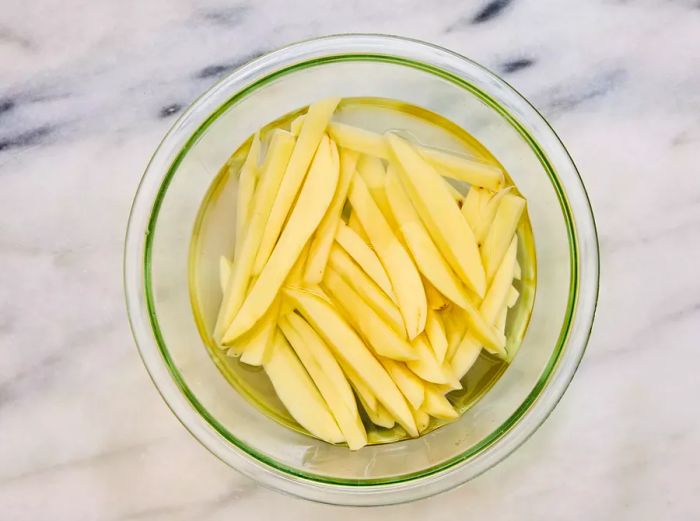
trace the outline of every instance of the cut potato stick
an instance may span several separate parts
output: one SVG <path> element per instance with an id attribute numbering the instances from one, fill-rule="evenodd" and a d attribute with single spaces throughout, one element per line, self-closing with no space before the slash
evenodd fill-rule
<path id="1" fill-rule="evenodd" d="M 488 323 L 496 324 L 501 309 L 506 308 L 507 298 L 512 282 L 517 252 L 517 236 L 513 236 L 510 245 L 479 310 L 481 314 Z M 461 379 L 471 367 L 478 357 L 482 344 L 470 331 L 465 336 L 451 359 L 451 365 L 457 377 Z M 502 349 L 494 352 L 500 356 L 507 356 L 504 344 Z M 502 329 L 498 332 L 503 335 Z"/>
<path id="2" fill-rule="evenodd" d="M 362 423 L 354 400 L 350 403 L 342 397 L 336 382 L 322 367 L 311 348 L 306 344 L 306 339 L 301 336 L 289 321 L 285 318 L 280 321 L 280 328 L 327 404 L 351 450 L 357 450 L 367 444 L 366 432 Z M 321 339 L 317 336 L 316 340 L 322 349 L 327 349 Z M 349 386 L 344 377 L 345 385 Z"/>
<path id="3" fill-rule="evenodd" d="M 377 413 L 381 404 L 379 404 L 376 397 L 369 388 L 354 370 L 344 364 L 341 364 L 349 382 L 357 397 L 360 401 L 364 409 L 368 412 Z"/>
<path id="4" fill-rule="evenodd" d="M 486 288 L 486 281 L 478 246 L 473 233 L 458 206 L 454 204 L 449 193 L 434 168 L 421 157 L 409 143 L 395 135 L 388 134 L 387 139 L 391 147 L 393 159 L 399 167 L 396 170 L 406 191 L 432 238 L 447 261 L 461 279 L 465 283 L 480 296 L 484 295 Z"/>
<path id="5" fill-rule="evenodd" d="M 270 355 L 264 366 L 266 372 L 279 398 L 296 421 L 311 434 L 330 443 L 339 443 L 345 440 L 326 403 L 310 377 L 282 334 L 277 330 Z"/>
<path id="6" fill-rule="evenodd" d="M 282 286 L 298 289 L 304 288 L 303 277 L 304 265 L 305 267 L 309 247 L 309 243 L 307 243 L 302 251 L 284 282 Z M 280 316 L 284 316 L 290 313 L 294 310 L 294 303 L 289 299 L 282 295 L 281 299 Z"/>
<path id="7" fill-rule="evenodd" d="M 443 321 L 448 342 L 448 346 L 445 358 L 447 360 L 451 360 L 455 352 L 466 333 L 467 329 L 467 325 L 460 313 L 459 315 L 453 311 L 442 313 Z"/>
<path id="8" fill-rule="evenodd" d="M 290 133 L 296 137 L 298 137 L 300 133 L 303 126 L 304 121 L 306 117 L 306 114 L 303 114 L 296 117 L 290 124 Z"/>
<path id="9" fill-rule="evenodd" d="M 377 315 L 374 311 L 352 288 L 339 274 L 332 269 L 327 269 L 323 284 L 335 302 L 337 306 L 344 310 L 347 318 L 375 352 L 379 355 L 396 360 L 415 360 L 417 357 L 411 345 Z"/>
<path id="10" fill-rule="evenodd" d="M 410 200 L 399 179 L 395 168 L 391 167 L 386 177 L 386 191 L 391 209 L 395 218 L 396 222 L 400 223 L 399 230 L 421 273 L 438 291 L 461 307 L 467 306 L 468 297 L 461 282 L 453 272 L 434 243 Z"/>
<path id="11" fill-rule="evenodd" d="M 353 289 L 398 333 L 402 336 L 406 336 L 406 331 L 400 311 L 394 303 L 352 259 L 344 250 L 334 244 L 329 257 L 329 267 L 338 272 Z"/>
<path id="12" fill-rule="evenodd" d="M 421 408 L 423 411 L 436 418 L 449 420 L 457 418 L 458 414 L 452 405 L 442 392 L 441 392 L 432 385 L 427 385 L 425 389 L 425 400 Z"/>
<path id="13" fill-rule="evenodd" d="M 429 382 L 440 384 L 448 384 L 456 388 L 461 388 L 461 386 L 455 377 L 449 364 L 442 364 L 437 361 L 424 335 L 420 335 L 412 343 L 415 350 L 419 357 L 419 360 L 406 362 L 407 367 L 413 372 L 421 378 Z"/>
<path id="14" fill-rule="evenodd" d="M 224 335 L 224 341 L 235 339 L 253 326 L 269 307 L 300 254 L 309 238 L 318 225 L 330 202 L 336 189 L 339 172 L 339 165 L 337 157 L 337 146 L 324 136 L 319 146 L 290 217 L 269 259 L 260 275 L 253 285 L 238 313 Z"/>
<path id="15" fill-rule="evenodd" d="M 219 281 L 222 294 L 226 291 L 226 287 L 231 273 L 232 266 L 232 262 L 226 257 L 222 255 L 219 259 Z"/>
<path id="16" fill-rule="evenodd" d="M 515 306 L 517 302 L 519 297 L 519 293 L 517 289 L 513 286 L 510 287 L 507 298 L 507 308 L 511 308 Z"/>
<path id="17" fill-rule="evenodd" d="M 424 279 L 423 281 L 425 289 L 428 306 L 432 309 L 437 311 L 441 311 L 445 309 L 449 306 L 449 302 L 444 297 L 430 282 Z"/>
<path id="18" fill-rule="evenodd" d="M 304 281 L 308 284 L 319 284 L 323 278 L 325 267 L 327 263 L 330 250 L 335 238 L 337 229 L 341 221 L 341 214 L 342 210 L 357 162 L 358 153 L 343 149 L 340 153 L 340 173 L 337 188 L 328 209 L 311 240 L 304 276 Z"/>
<path id="19" fill-rule="evenodd" d="M 390 281 L 379 259 L 376 254 L 368 245 L 353 229 L 341 222 L 338 227 L 335 239 L 338 243 L 352 258 L 362 269 L 395 303 L 396 302 Z"/>
<path id="20" fill-rule="evenodd" d="M 463 196 L 455 186 L 451 184 L 448 180 L 443 178 L 445 182 L 445 185 L 453 199 L 458 205 L 462 203 L 463 201 Z"/>
<path id="21" fill-rule="evenodd" d="M 238 181 L 236 218 L 235 252 L 239 253 L 243 240 L 243 236 L 249 223 L 254 192 L 259 172 L 258 164 L 260 156 L 260 152 L 261 146 L 258 131 L 253 136 L 247 156 L 241 168 Z"/>
<path id="22" fill-rule="evenodd" d="M 421 434 L 428 428 L 430 422 L 430 418 L 429 414 L 419 409 L 417 410 L 413 410 L 414 419 L 416 423 L 418 429 Z"/>
<path id="23" fill-rule="evenodd" d="M 357 234 L 366 244 L 370 244 L 370 241 L 359 220 L 355 212 L 351 210 L 350 215 L 348 219 L 347 226 Z"/>
<path id="24" fill-rule="evenodd" d="M 250 339 L 246 342 L 240 360 L 244 363 L 253 366 L 259 366 L 263 365 L 270 351 L 276 328 L 279 314 L 280 304 L 280 300 L 278 297 L 268 311 L 258 323 L 251 331 Z"/>
<path id="25" fill-rule="evenodd" d="M 423 331 L 427 313 L 427 305 L 423 285 L 417 270 L 410 257 L 399 241 L 371 196 L 361 176 L 354 176 L 349 193 L 349 199 L 358 217 L 392 284 L 392 288 L 397 300 L 409 338 L 413 339 Z"/>
<path id="26" fill-rule="evenodd" d="M 219 340 L 233 320 L 244 300 L 252 274 L 253 265 L 267 217 L 273 202 L 294 146 L 294 139 L 288 132 L 277 130 L 273 132 L 259 183 L 256 189 L 250 222 L 240 250 L 236 255 L 234 259 L 231 272 L 219 311 L 214 332 L 214 337 Z"/>
<path id="27" fill-rule="evenodd" d="M 285 222 L 291 211 L 309 168 L 323 137 L 327 125 L 339 101 L 339 98 L 329 98 L 310 105 L 278 191 L 268 217 L 254 264 L 253 271 L 255 275 L 261 273 L 281 233 Z"/>
<path id="28" fill-rule="evenodd" d="M 414 257 L 416 263 L 426 279 L 430 281 L 440 293 L 463 309 L 467 321 L 474 331 L 474 334 L 492 349 L 498 349 L 504 346 L 505 340 L 497 331 L 483 320 L 462 284 L 456 277 L 426 231 L 416 211 L 396 174 L 396 170 L 392 166 L 387 175 L 387 192 L 390 204 L 397 221 L 401 223 L 400 230 Z M 457 210 L 458 218 L 464 220 Z"/>
<path id="29" fill-rule="evenodd" d="M 506 307 L 505 307 L 500 311 L 495 323 L 495 327 L 500 331 L 502 331 L 505 335 L 505 329 L 507 317 L 508 308 Z"/>
<path id="30" fill-rule="evenodd" d="M 521 280 L 522 276 L 521 266 L 520 265 L 518 261 L 516 260 L 515 268 L 514 273 L 514 279 L 519 280 Z"/>
<path id="31" fill-rule="evenodd" d="M 436 358 L 439 363 L 443 363 L 445 359 L 448 347 L 448 342 L 444 326 L 440 317 L 437 312 L 429 308 L 426 323 L 425 332 Z"/>
<path id="32" fill-rule="evenodd" d="M 414 420 L 407 403 L 395 383 L 352 328 L 340 316 L 329 304 L 317 296 L 297 290 L 285 290 L 288 295 L 295 300 L 301 313 L 314 328 L 324 339 L 340 362 L 353 370 L 362 381 L 406 431 L 409 435 L 414 437 L 418 435 Z"/>
<path id="33" fill-rule="evenodd" d="M 488 188 L 494 191 L 498 190 L 504 179 L 501 169 L 493 165 L 486 164 L 454 154 L 426 147 L 419 146 L 418 149 L 423 157 L 435 167 L 441 170 L 443 174 L 458 180 L 464 181 L 472 185 L 481 186 Z M 339 145 L 368 155 L 390 160 L 391 153 L 384 136 L 367 130 L 336 122 L 332 122 L 329 126 L 329 132 Z"/>
<path id="34" fill-rule="evenodd" d="M 296 313 L 291 313 L 280 319 L 280 324 L 286 323 L 293 327 L 303 341 L 306 349 L 310 350 L 318 364 L 324 372 L 334 383 L 349 410 L 356 410 L 356 405 L 355 398 L 349 383 L 346 378 L 341 367 L 324 341 L 306 320 Z"/>
<path id="35" fill-rule="evenodd" d="M 424 387 L 421 379 L 400 362 L 384 357 L 378 357 L 379 361 L 390 376 L 413 409 L 418 409 L 424 401 Z"/>
<path id="36" fill-rule="evenodd" d="M 381 405 L 381 403 L 377 403 L 377 410 L 373 411 L 365 406 L 365 410 L 367 415 L 372 423 L 380 427 L 389 429 L 394 427 L 396 421 L 387 410 L 386 408 Z M 360 396 L 360 400 L 363 406 L 365 405 L 362 398 Z"/>
<path id="37" fill-rule="evenodd" d="M 494 276 L 511 242 L 525 207 L 525 199 L 512 194 L 506 194 L 501 200 L 487 235 L 484 241 L 481 254 L 487 279 L 490 283 Z"/>
<path id="38" fill-rule="evenodd" d="M 392 229 L 395 229 L 396 225 L 390 210 L 385 189 L 385 184 L 386 170 L 382 162 L 379 158 L 372 156 L 362 155 L 359 160 L 357 166 L 357 171 L 362 177 L 372 197 L 386 219 Z"/>

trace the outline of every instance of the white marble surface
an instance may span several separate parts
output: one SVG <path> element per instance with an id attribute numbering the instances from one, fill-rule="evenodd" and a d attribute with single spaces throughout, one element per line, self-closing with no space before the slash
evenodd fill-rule
<path id="1" fill-rule="evenodd" d="M 503 8 L 491 17 L 481 14 L 488 1 L 293 1 L 226 2 L 185 0 L 3 0 L 0 12 L 0 519 L 120 520 L 327 519 L 339 520 L 401 518 L 521 520 L 700 519 L 700 349 L 700 166 L 700 5 L 697 0 L 586 1 L 522 0 L 492 2 Z M 399 33 L 442 44 L 499 71 L 545 113 L 568 146 L 584 177 L 597 217 L 602 247 L 602 286 L 597 322 L 587 355 L 564 400 L 536 435 L 502 464 L 460 489 L 414 504 L 358 512 L 295 500 L 263 489 L 222 464 L 189 436 L 161 401 L 140 362 L 127 325 L 121 287 L 122 242 L 131 198 L 150 154 L 178 111 L 225 71 L 251 56 L 304 37 L 350 31 Z"/>

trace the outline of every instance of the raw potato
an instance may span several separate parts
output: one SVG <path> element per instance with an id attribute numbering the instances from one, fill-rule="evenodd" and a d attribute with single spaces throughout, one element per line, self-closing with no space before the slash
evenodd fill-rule
<path id="1" fill-rule="evenodd" d="M 324 285 L 337 304 L 345 310 L 345 314 L 348 319 L 377 354 L 396 360 L 416 360 L 417 356 L 409 343 L 379 317 L 369 305 L 344 281 L 342 277 L 333 270 L 329 268 L 324 279 Z"/>
<path id="2" fill-rule="evenodd" d="M 421 410 L 413 410 L 414 418 L 418 429 L 421 434 L 428 428 L 430 422 L 430 418 L 429 414 Z"/>
<path id="3" fill-rule="evenodd" d="M 366 244 L 371 243 L 359 220 L 355 212 L 351 210 L 350 215 L 348 219 L 347 226 L 357 234 Z"/>
<path id="4" fill-rule="evenodd" d="M 418 433 L 414 420 L 407 403 L 394 382 L 351 327 L 347 324 L 329 304 L 316 296 L 296 290 L 286 290 L 287 294 L 296 301 L 298 308 L 302 314 L 324 339 L 341 363 L 349 366 L 410 436 L 416 437 Z"/>
<path id="5" fill-rule="evenodd" d="M 496 324 L 501 309 L 506 308 L 507 298 L 512 282 L 517 252 L 517 236 L 513 236 L 511 243 L 479 310 L 481 314 L 488 323 Z M 453 370 L 457 377 L 461 379 L 476 361 L 481 350 L 482 344 L 470 331 L 465 336 L 455 352 L 451 360 Z M 506 357 L 505 344 L 501 350 L 495 351 L 499 356 Z M 499 332 L 503 335 L 503 330 L 499 328 Z"/>
<path id="6" fill-rule="evenodd" d="M 448 348 L 448 341 L 442 320 L 437 312 L 429 308 L 427 318 L 425 332 L 437 361 L 441 364 L 445 359 Z"/>
<path id="7" fill-rule="evenodd" d="M 270 351 L 274 335 L 276 329 L 280 306 L 280 298 L 277 298 L 269 310 L 250 332 L 250 337 L 247 341 L 241 357 L 241 362 L 245 363 L 252 366 L 259 366 L 263 365 Z"/>
<path id="8" fill-rule="evenodd" d="M 345 440 L 328 407 L 306 371 L 279 330 L 277 330 L 269 358 L 263 366 L 272 383 L 277 395 L 290 413 L 299 424 L 313 435 L 330 443 L 339 443 Z"/>
<path id="9" fill-rule="evenodd" d="M 226 257 L 222 255 L 219 259 L 219 281 L 222 294 L 226 291 L 226 287 L 231 273 L 232 266 L 232 262 Z"/>
<path id="10" fill-rule="evenodd" d="M 326 344 L 318 334 L 306 320 L 296 313 L 291 313 L 285 316 L 283 320 L 289 323 L 300 336 L 304 343 L 306 348 L 311 351 L 315 359 L 325 373 L 334 383 L 337 388 L 340 395 L 345 402 L 346 406 L 351 409 L 357 405 L 351 388 L 339 364 Z"/>
<path id="11" fill-rule="evenodd" d="M 301 131 L 306 116 L 307 115 L 303 114 L 296 117 L 290 124 L 290 133 L 296 137 L 298 137 Z"/>
<path id="12" fill-rule="evenodd" d="M 451 404 L 443 394 L 433 386 L 427 385 L 425 389 L 425 400 L 421 410 L 436 418 L 450 420 L 458 417 L 458 413 L 456 412 Z"/>
<path id="13" fill-rule="evenodd" d="M 341 222 L 337 230 L 336 239 L 338 243 L 376 284 L 396 303 L 396 300 L 388 277 L 385 270 L 376 254 L 358 234 L 348 226 Z"/>
<path id="14" fill-rule="evenodd" d="M 507 308 L 511 308 L 515 306 L 517 302 L 519 297 L 519 293 L 517 289 L 513 286 L 512 285 L 508 293 Z"/>
<path id="15" fill-rule="evenodd" d="M 337 188 L 330 205 L 311 241 L 304 279 L 307 284 L 319 284 L 323 278 L 324 273 L 331 247 L 334 241 L 338 227 L 341 222 L 341 214 L 352 178 L 355 172 L 358 156 L 356 152 L 345 150 L 340 150 L 340 173 Z"/>
<path id="16" fill-rule="evenodd" d="M 357 450 L 367 444 L 366 432 L 354 401 L 350 404 L 342 397 L 335 381 L 329 376 L 316 358 L 314 353 L 307 344 L 305 339 L 297 331 L 288 319 L 282 319 L 280 323 L 280 328 L 315 384 L 327 404 L 351 450 Z M 318 342 L 323 342 L 318 337 Z"/>
<path id="17" fill-rule="evenodd" d="M 478 193 L 479 207 L 476 216 L 472 215 L 472 211 L 468 211 L 469 216 L 465 213 L 464 206 L 461 208 L 474 232 L 479 244 L 482 245 L 492 224 L 498 207 L 502 198 L 511 191 L 511 187 L 504 188 L 494 194 L 484 189 L 476 187 L 469 190 Z M 475 223 L 472 227 L 472 219 Z"/>
<path id="18" fill-rule="evenodd" d="M 334 143 L 324 136 L 319 146 L 290 217 L 269 259 L 249 293 L 235 318 L 224 335 L 224 342 L 233 340 L 252 327 L 269 307 L 303 249 L 307 241 L 320 222 L 331 201 L 337 185 L 339 170 L 338 152 Z"/>
<path id="19" fill-rule="evenodd" d="M 354 390 L 364 409 L 369 413 L 378 413 L 381 406 L 376 397 L 369 388 L 357 374 L 353 369 L 344 364 L 343 369 L 351 386 Z M 394 423 L 392 419 L 391 427 L 393 427 Z"/>
<path id="20" fill-rule="evenodd" d="M 400 223 L 399 230 L 409 249 L 421 273 L 440 293 L 461 307 L 466 307 L 468 298 L 461 281 L 455 275 L 435 245 L 399 180 L 394 168 L 390 168 L 386 178 L 386 191 L 391 209 L 396 221 Z"/>
<path id="21" fill-rule="evenodd" d="M 421 380 L 402 363 L 388 358 L 378 357 L 379 361 L 394 381 L 413 409 L 418 409 L 422 404 L 424 400 L 424 386 Z"/>
<path id="22" fill-rule="evenodd" d="M 427 304 L 421 279 L 415 266 L 372 198 L 365 183 L 360 176 L 355 176 L 350 189 L 349 198 L 354 210 L 357 214 L 359 220 L 390 279 L 409 338 L 413 339 L 423 331 L 427 314 Z"/>
<path id="23" fill-rule="evenodd" d="M 258 131 L 253 136 L 247 157 L 240 170 L 237 196 L 236 219 L 235 252 L 239 252 L 243 240 L 244 232 L 247 228 L 250 219 L 251 205 L 259 172 L 258 164 L 260 156 L 261 145 Z"/>
<path id="24" fill-rule="evenodd" d="M 406 331 L 402 317 L 398 308 L 392 301 L 370 278 L 341 248 L 334 246 L 329 257 L 329 266 L 341 275 L 345 280 L 392 328 L 402 336 L 406 336 Z"/>
<path id="25" fill-rule="evenodd" d="M 482 248 L 482 257 L 487 278 L 490 283 L 503 258 L 514 235 L 523 212 L 525 208 L 525 200 L 515 195 L 510 194 L 506 194 L 501 200 L 492 223 L 490 227 Z"/>
<path id="26" fill-rule="evenodd" d="M 373 411 L 369 408 L 366 407 L 362 397 L 359 398 L 364 407 L 366 412 L 372 423 L 380 427 L 386 428 L 388 429 L 393 428 L 396 422 L 395 420 L 387 410 L 386 408 L 381 405 L 381 403 L 377 403 L 377 410 Z"/>
<path id="27" fill-rule="evenodd" d="M 432 238 L 450 265 L 464 282 L 481 297 L 485 294 L 486 286 L 484 270 L 476 240 L 458 206 L 454 204 L 449 193 L 434 168 L 421 157 L 408 142 L 390 133 L 387 138 L 391 146 L 393 158 L 399 166 L 398 170 L 401 181 Z"/>
<path id="28" fill-rule="evenodd" d="M 262 169 L 261 179 L 255 192 L 255 199 L 249 224 L 240 250 L 235 256 L 226 290 L 224 294 L 215 326 L 214 337 L 219 341 L 239 310 L 245 298 L 252 272 L 253 265 L 267 217 L 282 179 L 295 142 L 293 136 L 287 132 L 279 130 L 273 131 L 266 159 Z"/>
<path id="29" fill-rule="evenodd" d="M 517 280 L 521 280 L 522 276 L 521 266 L 520 265 L 518 261 L 516 260 L 514 275 L 514 278 Z"/>
<path id="30" fill-rule="evenodd" d="M 407 367 L 417 375 L 428 382 L 440 384 L 448 384 L 457 390 L 462 386 L 455 377 L 449 365 L 438 362 L 425 337 L 422 335 L 413 340 L 413 346 L 420 360 L 406 362 Z"/>
<path id="31" fill-rule="evenodd" d="M 495 325 L 498 330 L 503 332 L 505 334 L 506 321 L 507 317 L 508 308 L 504 307 L 499 313 L 498 317 L 497 317 Z"/>
<path id="32" fill-rule="evenodd" d="M 418 146 L 421 155 L 443 174 L 458 180 L 464 181 L 472 185 L 481 186 L 497 191 L 505 179 L 500 168 L 456 155 L 425 147 Z M 367 130 L 340 123 L 334 122 L 329 125 L 329 132 L 339 145 L 368 155 L 390 160 L 391 153 L 386 141 L 382 135 Z"/>
<path id="33" fill-rule="evenodd" d="M 382 162 L 379 158 L 371 156 L 363 155 L 358 162 L 357 169 L 358 174 L 361 175 L 372 197 L 386 219 L 392 229 L 396 229 L 396 223 L 390 210 L 385 187 L 386 170 Z"/>
<path id="34" fill-rule="evenodd" d="M 323 136 L 327 125 L 340 100 L 336 98 L 329 98 L 310 105 L 305 118 L 298 138 L 267 220 L 255 261 L 253 271 L 255 275 L 261 273 L 276 243 L 302 185 L 310 165 Z"/>
<path id="35" fill-rule="evenodd" d="M 430 308 L 437 311 L 441 311 L 446 309 L 449 305 L 449 303 L 437 289 L 428 281 L 424 279 L 423 283 L 425 288 L 427 301 Z"/>

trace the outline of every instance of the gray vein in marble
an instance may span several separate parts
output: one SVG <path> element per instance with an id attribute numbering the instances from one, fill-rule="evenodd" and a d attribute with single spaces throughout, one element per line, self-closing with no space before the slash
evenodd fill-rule
<path id="1" fill-rule="evenodd" d="M 55 127 L 47 124 L 16 134 L 11 134 L 4 137 L 0 138 L 0 152 L 15 148 L 24 148 L 46 142 L 46 138 L 55 131 Z"/>
<path id="2" fill-rule="evenodd" d="M 600 99 L 610 94 L 624 82 L 625 76 L 625 69 L 617 68 L 599 74 L 591 79 L 584 81 L 579 80 L 572 84 L 560 85 L 536 97 L 541 101 L 537 105 L 551 117 L 579 108 L 583 104 Z"/>
<path id="3" fill-rule="evenodd" d="M 480 24 L 490 21 L 501 15 L 506 8 L 512 3 L 512 0 L 491 0 L 475 14 L 465 15 L 460 17 L 445 28 L 445 33 L 450 33 L 466 29 L 468 26 Z"/>
<path id="4" fill-rule="evenodd" d="M 201 15 L 202 18 L 217 25 L 224 25 L 228 30 L 243 23 L 251 12 L 252 8 L 246 5 L 237 5 L 239 6 L 221 7 L 203 11 Z"/>
<path id="5" fill-rule="evenodd" d="M 116 458 L 120 458 L 126 455 L 146 449 L 162 441 L 162 439 L 155 439 L 129 445 L 121 446 L 86 456 L 42 467 L 38 467 L 21 473 L 0 477 L 0 486 L 45 474 L 61 472 L 78 467 L 90 466 L 100 462 L 108 461 Z"/>
<path id="6" fill-rule="evenodd" d="M 257 50 L 226 62 L 212 64 L 200 69 L 194 76 L 199 79 L 217 78 L 222 76 L 226 73 L 268 52 L 265 50 Z"/>
<path id="7" fill-rule="evenodd" d="M 500 71 L 507 74 L 516 72 L 532 67 L 536 62 L 533 58 L 525 57 L 519 57 L 504 62 L 498 67 Z"/>

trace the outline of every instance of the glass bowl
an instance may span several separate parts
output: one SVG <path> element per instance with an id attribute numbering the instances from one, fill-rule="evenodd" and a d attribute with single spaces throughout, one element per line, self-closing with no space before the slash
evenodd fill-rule
<path id="1" fill-rule="evenodd" d="M 508 84 L 483 67 L 453 52 L 415 40 L 379 35 L 339 35 L 298 43 L 257 59 L 231 73 L 192 104 L 167 133 L 147 167 L 134 200 L 127 231 L 124 266 L 126 300 L 132 330 L 146 368 L 166 402 L 187 429 L 217 457 L 265 486 L 312 500 L 343 505 L 374 505 L 396 503 L 422 498 L 460 485 L 499 462 L 528 438 L 552 411 L 570 382 L 584 352 L 593 321 L 598 291 L 598 248 L 594 220 L 584 187 L 568 152 L 542 116 Z M 536 245 L 537 293 L 526 334 L 512 363 L 492 388 L 455 421 L 417 439 L 366 447 L 356 452 L 327 444 L 278 424 L 255 407 L 231 386 L 205 348 L 194 317 L 191 298 L 203 299 L 202 307 L 217 305 L 216 246 L 208 245 L 202 251 L 204 290 L 200 296 L 190 295 L 191 245 L 193 229 L 203 199 L 228 156 L 258 128 L 284 114 L 328 96 L 391 98 L 429 109 L 464 128 L 488 148 L 505 167 L 526 199 Z"/>

